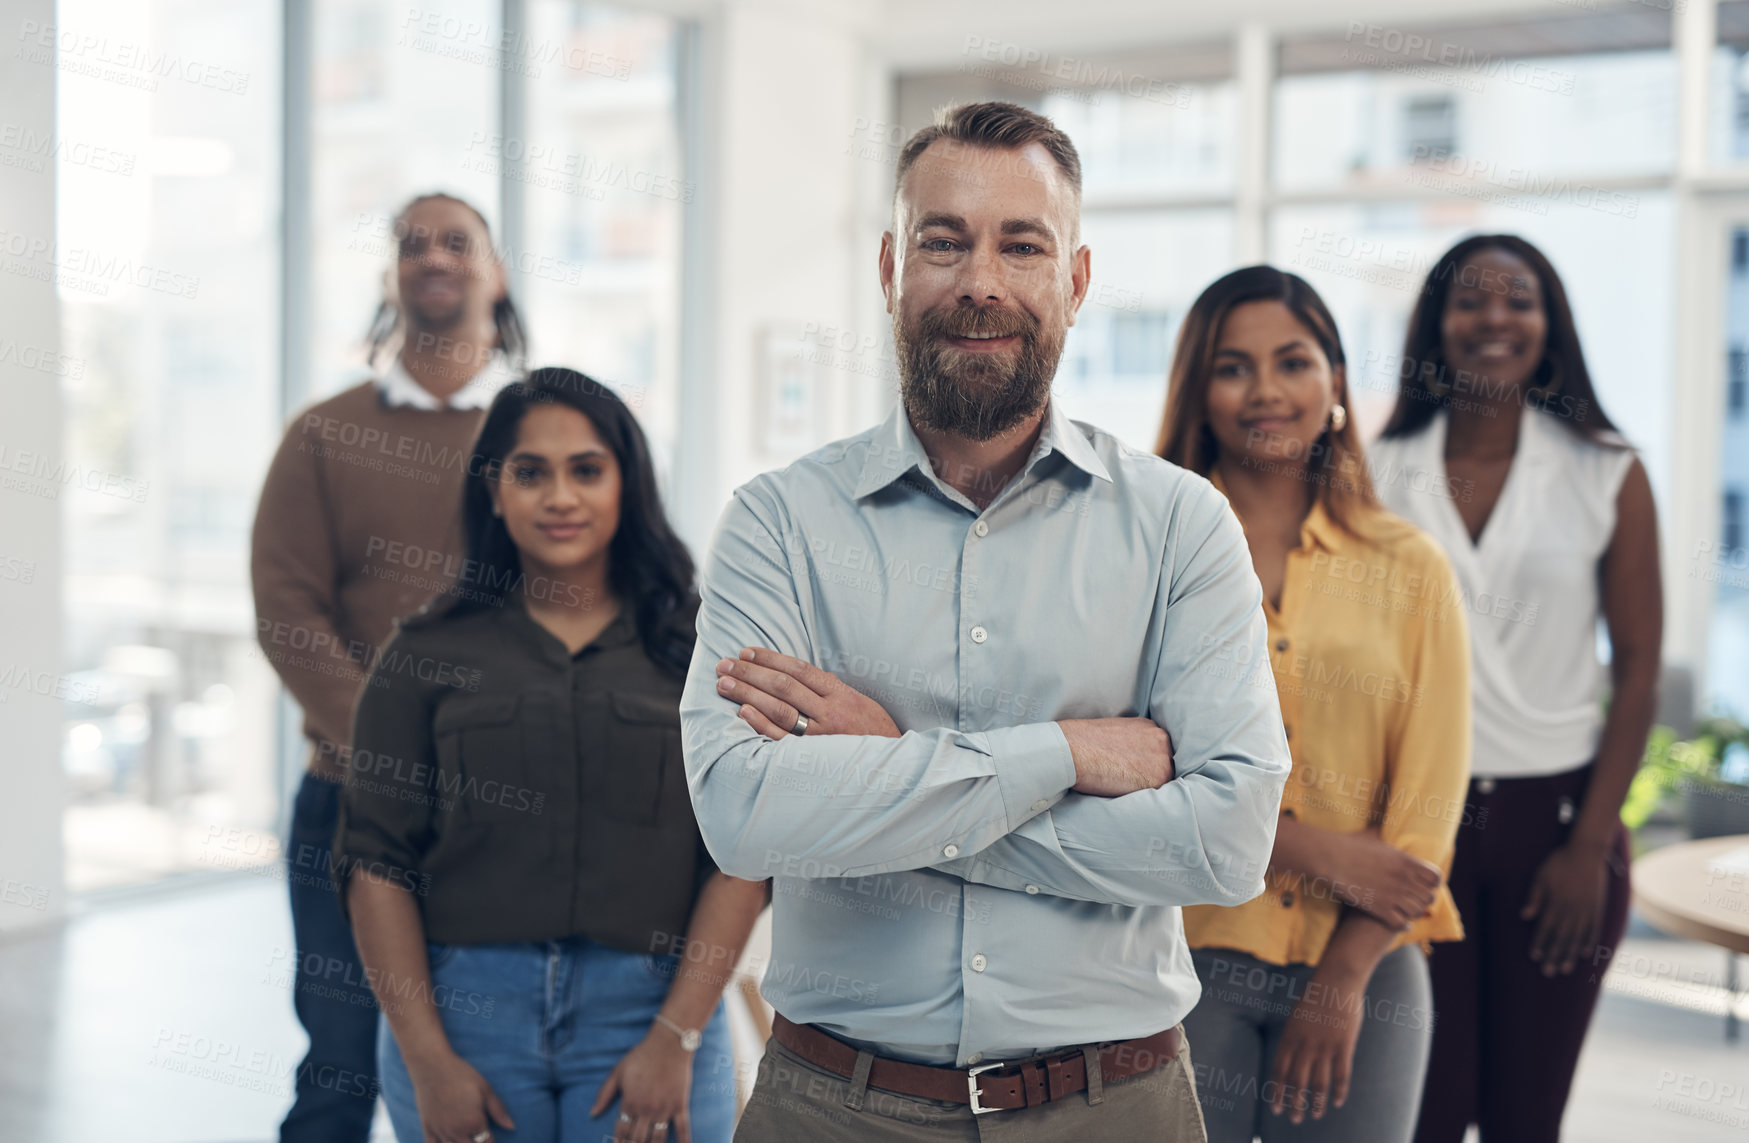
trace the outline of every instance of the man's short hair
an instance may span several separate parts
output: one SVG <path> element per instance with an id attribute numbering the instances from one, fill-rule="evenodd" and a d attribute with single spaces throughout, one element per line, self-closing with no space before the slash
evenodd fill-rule
<path id="1" fill-rule="evenodd" d="M 933 143 L 942 139 L 974 146 L 998 149 L 1018 149 L 1034 142 L 1040 143 L 1055 162 L 1072 189 L 1075 201 L 1079 204 L 1082 188 L 1081 167 L 1077 151 L 1069 137 L 1044 116 L 1011 102 L 990 101 L 943 107 L 936 112 L 934 124 L 916 131 L 902 149 L 897 165 L 895 192 L 902 186 L 907 172 Z"/>

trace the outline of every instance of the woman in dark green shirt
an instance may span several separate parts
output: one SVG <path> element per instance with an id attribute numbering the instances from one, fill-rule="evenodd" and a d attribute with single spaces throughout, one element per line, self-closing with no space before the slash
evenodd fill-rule
<path id="1" fill-rule="evenodd" d="M 386 1015 L 378 1047 L 384 1097 L 401 1143 L 534 1140 L 723 1141 L 732 1133 L 736 1086 L 720 996 L 766 898 L 766 885 L 727 877 L 714 867 L 693 818 L 681 753 L 678 703 L 694 640 L 693 563 L 663 515 L 644 434 L 618 396 L 574 370 L 542 369 L 498 394 L 467 464 L 465 556 L 382 547 L 414 577 L 447 560 L 457 586 L 401 626 L 376 661 L 358 705 L 334 860 L 366 973 Z"/>

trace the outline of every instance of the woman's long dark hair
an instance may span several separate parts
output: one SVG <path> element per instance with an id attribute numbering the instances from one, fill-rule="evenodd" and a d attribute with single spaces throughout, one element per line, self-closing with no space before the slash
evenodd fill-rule
<path id="1" fill-rule="evenodd" d="M 1310 331 L 1333 369 L 1344 366 L 1345 356 L 1334 319 L 1316 291 L 1299 276 L 1268 265 L 1253 265 L 1228 273 L 1204 289 L 1192 305 L 1181 326 L 1168 380 L 1168 399 L 1156 443 L 1156 455 L 1205 477 L 1215 470 L 1220 458 L 1220 446 L 1208 423 L 1207 404 L 1221 329 L 1233 308 L 1255 301 L 1277 301 Z M 1356 417 L 1350 414 L 1342 430 L 1327 427 L 1309 451 L 1308 462 L 1317 497 L 1332 521 L 1352 534 L 1364 537 L 1376 532 L 1384 513 L 1365 466 Z"/>
<path id="2" fill-rule="evenodd" d="M 1451 399 L 1453 389 L 1460 379 L 1449 375 L 1443 352 L 1442 320 L 1454 285 L 1465 266 L 1475 256 L 1488 249 L 1500 249 L 1524 261 L 1538 278 L 1547 327 L 1543 358 L 1529 380 L 1524 396 L 1527 403 L 1565 423 L 1573 431 L 1594 443 L 1617 445 L 1618 430 L 1601 408 L 1585 362 L 1571 308 L 1560 277 L 1546 256 L 1527 240 L 1512 234 L 1483 234 L 1464 239 L 1452 247 L 1431 267 L 1411 317 L 1398 377 L 1399 385 L 1396 405 L 1381 435 L 1386 438 L 1410 437 L 1425 428 Z"/>
<path id="3" fill-rule="evenodd" d="M 462 497 L 468 562 L 452 593 L 429 608 L 423 617 L 458 616 L 508 605 L 524 581 L 519 553 L 502 518 L 494 514 L 488 482 L 498 480 L 518 438 L 521 424 L 530 409 L 559 403 L 586 416 L 616 457 L 622 480 L 618 526 L 609 546 L 609 584 L 623 606 L 632 612 L 647 655 L 672 675 L 683 677 L 688 669 L 694 640 L 692 624 L 697 604 L 694 561 L 665 516 L 646 438 L 632 413 L 616 394 L 588 376 L 567 368 L 544 367 L 500 390 L 487 413 L 472 450 Z"/>
<path id="4" fill-rule="evenodd" d="M 505 294 L 495 302 L 492 316 L 497 334 L 497 347 L 504 352 L 514 371 L 521 372 L 527 343 L 525 326 L 507 287 Z M 381 353 L 399 329 L 401 322 L 401 310 L 385 295 L 366 332 L 367 364 L 374 368 Z M 455 203 L 472 213 L 479 222 L 489 247 L 492 242 L 490 228 L 482 213 L 469 202 L 447 193 L 437 192 L 417 196 L 404 205 L 396 217 L 392 232 L 397 245 L 396 258 L 408 226 L 408 215 L 417 206 L 428 201 L 443 200 Z"/>

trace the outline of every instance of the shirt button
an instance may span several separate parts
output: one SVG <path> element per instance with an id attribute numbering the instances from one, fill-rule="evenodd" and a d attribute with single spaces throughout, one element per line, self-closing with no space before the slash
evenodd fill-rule
<path id="1" fill-rule="evenodd" d="M 1037 800 L 1033 803 L 1031 808 L 1036 812 L 1042 812 L 1048 808 L 1049 804 L 1048 800 L 1042 798 Z"/>
<path id="2" fill-rule="evenodd" d="M 987 959 L 983 953 L 977 953 L 971 959 L 970 964 L 973 971 L 981 973 L 984 971 L 987 965 Z"/>
<path id="3" fill-rule="evenodd" d="M 950 843 L 944 847 L 943 852 L 944 856 L 949 859 L 956 858 L 960 852 L 959 847 L 955 844 Z"/>
<path id="4" fill-rule="evenodd" d="M 981 538 L 987 535 L 989 530 L 988 524 L 983 520 L 978 520 L 974 525 L 973 530 L 976 535 Z"/>
<path id="5" fill-rule="evenodd" d="M 1296 817 L 1296 814 L 1294 809 L 1290 807 L 1284 807 L 1281 812 L 1283 816 L 1292 819 Z"/>
<path id="6" fill-rule="evenodd" d="M 1477 778 L 1475 785 L 1478 793 L 1484 794 L 1491 794 L 1495 789 L 1495 781 L 1490 777 Z"/>
<path id="7" fill-rule="evenodd" d="M 981 644 L 985 642 L 987 638 L 987 631 L 983 626 L 979 625 L 971 628 L 970 635 L 974 643 Z"/>
<path id="8" fill-rule="evenodd" d="M 1276 651 L 1281 652 L 1285 652 L 1289 647 L 1289 640 L 1285 637 L 1277 640 L 1275 647 Z"/>
<path id="9" fill-rule="evenodd" d="M 969 1065 L 977 1065 L 983 1058 L 983 1052 L 975 1052 L 968 1056 L 967 1061 Z"/>
<path id="10" fill-rule="evenodd" d="M 1291 907 L 1294 902 L 1294 895 L 1290 892 L 1284 892 L 1282 895 L 1282 905 L 1285 907 Z"/>
<path id="11" fill-rule="evenodd" d="M 1040 891 L 1038 886 L 1033 884 L 1027 884 L 1025 887 L 1025 892 L 1030 895 L 1037 895 Z"/>

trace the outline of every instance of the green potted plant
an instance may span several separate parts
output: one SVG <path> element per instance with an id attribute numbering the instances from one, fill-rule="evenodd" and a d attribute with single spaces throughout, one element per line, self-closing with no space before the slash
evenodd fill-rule
<path id="1" fill-rule="evenodd" d="M 1657 726 L 1649 737 L 1646 753 L 1623 806 L 1622 819 L 1630 829 L 1638 829 L 1670 794 L 1682 794 L 1691 838 L 1749 834 L 1749 729 L 1732 719 L 1720 717 L 1702 721 L 1691 738 L 1681 741 L 1669 727 Z"/>

